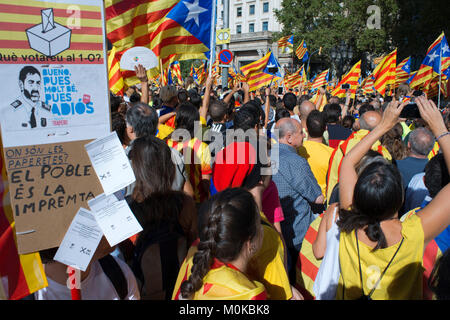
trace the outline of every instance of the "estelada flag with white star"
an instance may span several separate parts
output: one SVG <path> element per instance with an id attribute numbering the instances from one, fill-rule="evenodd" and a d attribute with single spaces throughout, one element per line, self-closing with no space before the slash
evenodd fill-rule
<path id="1" fill-rule="evenodd" d="M 441 34 L 433 43 L 428 49 L 427 54 L 415 76 L 412 80 L 410 84 L 411 88 L 417 88 L 422 87 L 427 90 L 432 80 L 441 73 L 446 75 L 448 78 L 450 75 L 450 49 L 443 31 Z"/>
<path id="2" fill-rule="evenodd" d="M 113 46 L 117 48 L 119 61 L 124 51 L 135 46 L 143 46 L 151 49 L 162 63 L 162 67 L 165 71 L 173 61 L 177 60 L 200 59 L 208 59 L 211 45 L 212 8 L 214 3 L 209 0 L 142 0 L 138 1 L 120 0 L 105 0 L 105 5 L 107 36 Z M 125 71 L 122 76 L 128 86 L 139 82 L 133 71 Z M 149 77 L 155 76 L 161 71 L 159 66 L 149 70 Z"/>
<path id="3" fill-rule="evenodd" d="M 411 57 L 406 57 L 401 63 L 397 65 L 396 72 L 395 87 L 397 87 L 401 84 L 406 82 L 409 79 L 411 70 Z"/>

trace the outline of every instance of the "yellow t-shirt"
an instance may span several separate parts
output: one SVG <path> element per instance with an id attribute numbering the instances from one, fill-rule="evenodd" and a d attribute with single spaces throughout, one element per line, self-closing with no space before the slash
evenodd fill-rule
<path id="1" fill-rule="evenodd" d="M 402 222 L 402 235 L 404 239 L 403 243 L 397 254 L 381 280 L 377 288 L 372 295 L 370 299 L 377 300 L 401 300 L 422 299 L 422 295 L 423 265 L 422 267 L 424 244 L 424 235 L 420 217 L 413 215 Z M 355 232 L 348 233 L 341 232 L 340 237 L 339 255 L 341 271 L 337 291 L 336 299 L 358 299 L 362 296 Z M 371 248 L 359 240 L 359 245 L 364 292 L 365 296 L 369 294 L 378 279 L 388 264 L 401 242 L 389 247 L 372 252 Z"/>
<path id="2" fill-rule="evenodd" d="M 298 148 L 298 154 L 307 160 L 311 168 L 311 170 L 319 185 L 322 191 L 322 195 L 326 195 L 326 178 L 329 165 L 329 160 L 334 149 L 322 143 L 306 140 L 302 146 Z"/>

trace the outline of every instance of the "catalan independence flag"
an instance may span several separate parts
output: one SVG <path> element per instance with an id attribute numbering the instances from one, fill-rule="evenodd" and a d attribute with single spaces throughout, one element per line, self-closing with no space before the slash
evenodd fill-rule
<path id="1" fill-rule="evenodd" d="M 292 34 L 291 36 L 287 36 L 281 37 L 278 41 L 278 48 L 282 50 L 281 51 L 282 53 L 286 53 L 288 54 L 293 52 L 293 40 L 294 36 Z"/>
<path id="2" fill-rule="evenodd" d="M 411 70 L 411 59 L 412 58 L 408 57 L 407 58 L 403 60 L 400 64 L 397 65 L 396 72 L 395 86 L 397 87 L 401 84 L 406 82 L 409 79 Z"/>
<path id="3" fill-rule="evenodd" d="M 170 67 L 171 71 L 172 72 L 175 77 L 176 75 L 179 84 L 181 85 L 183 81 L 182 80 L 181 70 L 180 65 L 178 61 L 176 61 L 172 63 Z"/>
<path id="4" fill-rule="evenodd" d="M 168 68 L 170 64 L 176 60 L 199 59 L 209 59 L 210 41 L 212 18 L 212 1 L 206 0 L 105 0 L 107 36 L 113 46 L 117 48 L 119 56 L 127 49 L 137 46 L 143 46 L 151 49 L 161 61 L 164 70 Z M 128 86 L 132 84 L 139 82 L 132 71 L 123 75 Z M 161 71 L 154 68 L 150 70 L 150 75 L 155 75 Z"/>
<path id="5" fill-rule="evenodd" d="M 444 33 L 442 33 L 433 43 L 428 49 L 427 54 L 415 76 L 411 81 L 410 85 L 412 88 L 416 88 L 420 87 L 427 88 L 433 79 L 440 74 L 440 72 L 450 77 L 450 50 Z"/>
<path id="6" fill-rule="evenodd" d="M 345 89 L 341 89 L 341 85 L 344 84 L 349 84 L 350 86 L 350 91 L 352 95 L 353 100 L 354 99 L 358 85 L 358 81 L 360 77 L 361 73 L 361 60 L 360 60 L 342 77 L 341 81 L 337 84 L 335 88 L 330 95 L 335 96 L 341 98 L 345 97 L 346 90 Z"/>
<path id="7" fill-rule="evenodd" d="M 284 77 L 284 84 L 287 89 L 298 87 L 301 83 L 306 83 L 306 79 L 304 76 L 305 72 L 304 71 L 304 66 L 302 65 L 298 70 L 291 74 Z"/>
<path id="8" fill-rule="evenodd" d="M 374 85 L 375 90 L 379 92 L 383 96 L 386 92 L 386 86 L 392 86 L 395 84 L 396 72 L 396 65 L 397 49 L 396 49 L 384 57 L 382 61 L 376 66 L 373 72 L 373 76 L 375 80 Z"/>
<path id="9" fill-rule="evenodd" d="M 244 66 L 240 68 L 241 72 L 245 75 L 247 83 L 248 83 L 251 91 L 253 91 L 270 84 L 274 79 L 277 75 L 269 73 L 268 70 L 269 67 L 279 67 L 278 63 L 270 50 L 265 56 L 258 60 Z"/>
<path id="10" fill-rule="evenodd" d="M 375 92 L 374 85 L 374 80 L 373 75 L 369 75 L 366 79 L 364 79 L 361 85 L 361 87 L 363 91 L 363 93 L 367 95 Z"/>
<path id="11" fill-rule="evenodd" d="M 327 86 L 326 85 L 328 82 L 329 68 L 318 75 L 312 83 L 311 89 L 314 90 L 315 90 L 323 86 Z"/>
<path id="12" fill-rule="evenodd" d="M 299 60 L 301 60 L 304 62 L 308 60 L 309 56 L 306 44 L 304 40 L 303 39 L 299 46 L 296 50 L 296 54 Z"/>
<path id="13" fill-rule="evenodd" d="M 35 253 L 20 255 L 18 253 L 16 239 L 15 225 L 13 217 L 13 213 L 10 205 L 8 183 L 5 164 L 3 156 L 3 150 L 0 136 L 0 170 L 1 174 L 0 185 L 0 300 L 18 300 L 48 286 L 47 280 L 44 271 L 39 254 Z"/>
<path id="14" fill-rule="evenodd" d="M 109 87 L 110 89 L 114 94 L 123 96 L 124 92 L 124 83 L 122 75 L 120 68 L 119 62 L 116 57 L 116 49 L 114 46 L 110 52 L 109 51 L 108 58 L 108 71 Z"/>
<path id="15" fill-rule="evenodd" d="M 45 2 L 36 0 L 24 0 L 20 1 L 0 0 L 0 46 L 3 56 L 8 56 L 15 55 L 17 59 L 0 63 L 35 64 L 103 64 L 105 59 L 104 54 L 104 43 L 102 13 L 102 7 L 91 5 L 76 5 L 79 10 L 79 28 L 67 28 L 70 32 L 70 47 L 63 51 L 52 57 L 56 60 L 47 60 L 45 55 L 31 48 L 28 39 L 26 30 L 34 27 L 38 27 L 42 22 L 41 10 L 47 8 Z M 69 3 L 56 3 L 52 2 L 51 7 L 53 11 L 54 22 L 60 24 L 65 28 L 73 23 L 73 9 Z"/>

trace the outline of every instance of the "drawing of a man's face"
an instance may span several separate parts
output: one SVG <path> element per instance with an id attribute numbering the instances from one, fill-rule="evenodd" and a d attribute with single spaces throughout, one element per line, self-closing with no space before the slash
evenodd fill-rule
<path id="1" fill-rule="evenodd" d="M 30 99 L 33 103 L 39 101 L 40 97 L 40 92 L 41 78 L 39 74 L 27 74 L 27 75 L 23 83 L 23 92 L 26 98 Z"/>

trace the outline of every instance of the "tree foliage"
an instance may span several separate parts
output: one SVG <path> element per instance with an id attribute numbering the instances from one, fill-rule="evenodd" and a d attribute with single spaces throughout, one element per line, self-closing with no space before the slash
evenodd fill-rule
<path id="1" fill-rule="evenodd" d="M 343 41 L 352 47 L 354 54 L 352 64 L 365 56 L 368 52 L 372 56 L 379 56 L 398 48 L 398 56 L 399 60 L 411 55 L 423 55 L 428 47 L 439 35 L 443 31 L 449 31 L 448 17 L 450 16 L 450 7 L 447 0 L 431 0 L 427 1 L 419 0 L 283 0 L 281 10 L 275 10 L 276 18 L 283 26 L 283 32 L 274 35 L 274 40 L 278 40 L 281 36 L 294 34 L 294 50 L 304 38 L 308 46 L 309 52 L 322 47 L 323 55 L 320 59 L 330 62 L 330 49 L 339 45 Z M 379 27 L 371 28 L 374 17 L 374 11 L 368 11 L 369 7 L 375 5 L 380 9 Z"/>

